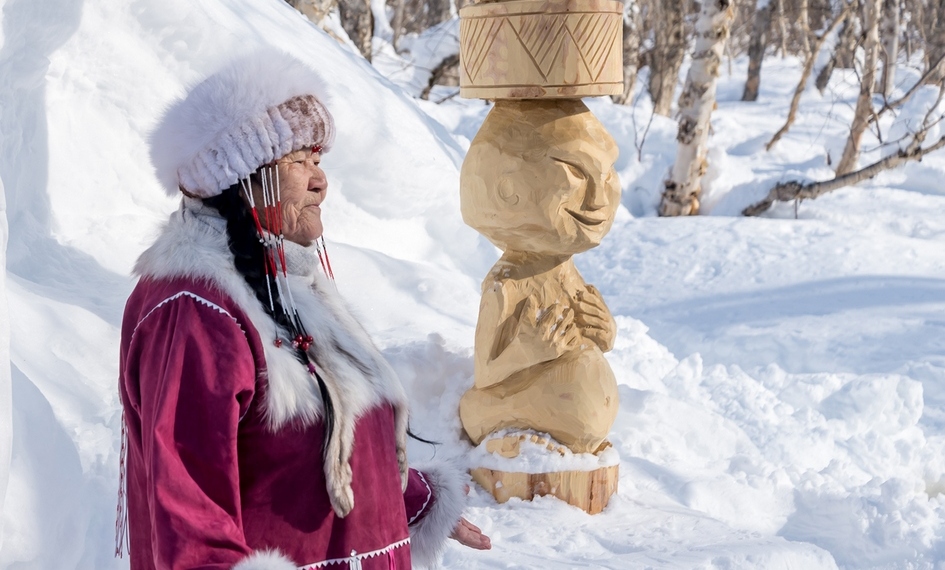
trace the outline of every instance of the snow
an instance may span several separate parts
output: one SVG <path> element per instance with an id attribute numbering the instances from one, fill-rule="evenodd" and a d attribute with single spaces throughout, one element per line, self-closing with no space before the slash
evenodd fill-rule
<path id="1" fill-rule="evenodd" d="M 484 468 L 509 472 L 530 473 L 542 473 L 558 471 L 593 471 L 601 468 L 619 465 L 619 455 L 612 446 L 595 455 L 590 453 L 574 453 L 557 443 L 549 435 L 529 430 L 501 430 L 488 436 L 465 457 L 468 464 Z M 519 441 L 516 456 L 511 458 L 502 456 L 499 452 L 489 452 L 488 442 L 506 437 L 517 439 L 523 436 L 528 437 Z M 501 487 L 501 481 L 495 484 Z"/>
<path id="2" fill-rule="evenodd" d="M 12 447 L 12 401 L 10 357 L 10 324 L 6 290 L 6 272 L 2 271 L 0 275 L 0 513 L 4 512 L 4 504 L 9 476 L 9 471 Z M 0 177 L 0 267 L 6 267 L 6 254 L 8 238 L 8 229 L 4 188 Z M 0 520 L 0 549 L 2 546 L 2 520 Z"/>
<path id="3" fill-rule="evenodd" d="M 484 490 L 472 487 L 468 517 L 493 538 L 493 550 L 479 553 L 451 543 L 443 562 L 447 568 L 866 569 L 943 568 L 945 550 L 945 154 L 934 154 L 863 184 L 797 205 L 779 205 L 761 219 L 737 215 L 778 181 L 828 179 L 847 135 L 856 91 L 854 74 L 838 69 L 824 97 L 811 88 L 803 96 L 797 123 L 770 153 L 762 147 L 783 122 L 801 66 L 795 59 L 766 59 L 757 103 L 739 102 L 747 62 L 739 58 L 719 83 L 704 204 L 709 215 L 684 219 L 656 218 L 659 190 L 677 150 L 673 120 L 651 116 L 645 94 L 626 108 L 598 98 L 587 103 L 618 141 L 623 197 L 612 231 L 601 246 L 575 259 L 586 280 L 600 288 L 619 324 L 615 349 L 607 355 L 618 379 L 621 405 L 610 439 L 620 463 L 619 491 L 603 514 L 591 516 L 552 498 L 498 505 Z M 453 97 L 438 105 L 412 99 L 426 80 L 403 61 L 376 38 L 379 72 L 278 0 L 137 0 L 131 4 L 98 0 L 0 0 L 0 166 L 9 232 L 0 299 L 10 314 L 0 324 L 0 391 L 10 362 L 12 398 L 0 396 L 13 413 L 0 413 L 0 497 L 7 467 L 0 568 L 87 569 L 127 568 L 127 561 L 112 559 L 120 426 L 116 381 L 120 318 L 132 264 L 176 202 L 163 194 L 149 166 L 145 137 L 164 105 L 229 56 L 265 44 L 279 45 L 333 77 L 331 109 L 339 125 L 338 141 L 323 162 L 331 182 L 325 222 L 337 282 L 401 376 L 411 397 L 413 431 L 442 445 L 410 444 L 412 460 L 476 458 L 472 446 L 463 440 L 457 413 L 459 399 L 472 382 L 472 344 L 481 282 L 499 252 L 460 220 L 458 166 L 489 105 Z M 430 62 L 456 48 L 454 21 L 402 43 Z M 923 93 L 901 114 L 882 123 L 893 131 L 920 119 L 935 100 Z M 869 134 L 861 165 L 890 152 Z M 898 74 L 900 96 L 918 75 L 904 66 Z M 436 88 L 430 100 L 449 98 L 455 88 Z M 3 460 L 12 425 L 12 458 Z"/>

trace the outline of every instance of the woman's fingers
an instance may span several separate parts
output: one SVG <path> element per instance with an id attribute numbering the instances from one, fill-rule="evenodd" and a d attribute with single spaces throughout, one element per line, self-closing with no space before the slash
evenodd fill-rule
<path id="1" fill-rule="evenodd" d="M 483 550 L 491 549 L 491 541 L 488 536 L 484 535 L 479 528 L 474 525 L 462 517 L 450 536 L 465 546 L 476 549 Z"/>

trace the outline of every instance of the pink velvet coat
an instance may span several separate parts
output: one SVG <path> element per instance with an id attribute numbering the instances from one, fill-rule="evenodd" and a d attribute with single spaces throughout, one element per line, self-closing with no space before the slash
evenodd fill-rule
<path id="1" fill-rule="evenodd" d="M 127 303 L 122 327 L 120 385 L 128 439 L 126 473 L 131 570 L 187 569 L 286 570 L 300 568 L 410 569 L 412 551 L 417 563 L 434 564 L 445 539 L 461 515 L 463 478 L 444 466 L 409 472 L 404 490 L 398 460 L 397 409 L 404 406 L 401 387 L 383 385 L 391 379 L 382 371 L 367 380 L 346 379 L 360 391 L 342 402 L 340 413 L 351 415 L 353 441 L 349 462 L 353 508 L 343 518 L 331 504 L 322 455 L 324 425 L 319 418 L 320 402 L 296 402 L 315 396 L 311 387 L 288 389 L 277 383 L 294 381 L 280 370 L 289 369 L 296 381 L 303 376 L 266 335 L 273 328 L 239 276 L 224 264 L 207 263 L 210 253 L 231 264 L 222 221 L 198 202 L 186 200 L 155 245 L 139 261 L 140 280 Z M 318 318 L 318 330 L 342 331 L 341 339 L 316 335 L 316 343 L 341 344 L 341 354 L 326 355 L 320 366 L 359 349 L 374 355 L 373 345 L 353 349 L 344 345 L 366 338 L 335 298 L 329 298 Z M 319 298 L 320 290 L 306 263 L 301 264 L 309 293 Z M 371 377 L 372 364 L 348 367 Z M 344 374 L 327 374 L 326 381 L 346 382 Z M 278 370 L 267 366 L 267 358 L 280 361 Z M 294 257 L 310 255 L 301 249 Z"/>

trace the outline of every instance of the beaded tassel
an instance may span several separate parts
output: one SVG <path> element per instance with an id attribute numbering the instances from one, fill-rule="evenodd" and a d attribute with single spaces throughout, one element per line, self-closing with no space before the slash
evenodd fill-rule
<path id="1" fill-rule="evenodd" d="M 278 168 L 268 166 L 261 169 L 262 204 L 257 204 L 252 194 L 249 179 L 241 179 L 241 186 L 249 202 L 255 227 L 264 251 L 264 267 L 271 312 L 275 310 L 275 298 L 279 299 L 283 313 L 291 324 L 290 336 L 292 346 L 304 354 L 310 348 L 314 341 L 313 337 L 306 332 L 297 309 L 288 280 L 286 259 L 285 255 L 280 182 Z M 277 334 L 273 344 L 281 348 L 283 341 Z M 309 368 L 311 373 L 315 374 L 314 368 L 310 363 Z M 265 220 L 268 231 L 263 228 L 262 220 Z"/>
<path id="2" fill-rule="evenodd" d="M 121 439 L 119 465 L 119 479 L 118 502 L 116 512 L 116 520 L 115 557 L 122 558 L 124 552 L 130 552 L 130 548 L 128 528 L 127 495 L 127 453 L 128 441 L 125 423 L 124 410 L 121 417 Z"/>

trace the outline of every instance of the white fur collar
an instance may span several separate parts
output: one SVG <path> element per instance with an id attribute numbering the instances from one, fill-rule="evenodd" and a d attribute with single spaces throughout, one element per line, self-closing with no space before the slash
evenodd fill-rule
<path id="1" fill-rule="evenodd" d="M 334 289 L 334 285 L 319 275 L 313 249 L 287 243 L 286 248 L 289 287 L 305 327 L 315 341 L 309 353 L 326 385 L 334 407 L 335 431 L 329 441 L 325 469 L 329 493 L 334 510 L 343 517 L 353 508 L 354 500 L 350 485 L 351 473 L 349 461 L 353 447 L 354 424 L 363 413 L 385 401 L 394 405 L 397 440 L 397 454 L 401 469 L 402 485 L 406 485 L 406 442 L 407 414 L 406 395 L 396 375 Z M 172 215 L 156 242 L 141 255 L 135 267 L 135 274 L 155 278 L 189 277 L 206 279 L 215 284 L 241 307 L 260 335 L 265 351 L 268 387 L 263 407 L 269 427 L 275 431 L 295 419 L 312 424 L 323 415 L 323 403 L 315 380 L 294 356 L 287 342 L 280 348 L 275 346 L 276 324 L 265 312 L 248 285 L 235 268 L 228 245 L 225 220 L 199 200 L 184 198 L 180 209 Z"/>
<path id="2" fill-rule="evenodd" d="M 263 309 L 250 288 L 236 270 L 227 243 L 226 222 L 216 211 L 191 198 L 183 198 L 180 209 L 173 214 L 155 243 L 140 256 L 134 270 L 137 275 L 155 278 L 192 277 L 209 279 L 238 304 L 249 317 L 263 341 L 268 372 L 269 390 L 266 412 L 270 426 L 277 428 L 294 419 L 311 422 L 322 415 L 322 402 L 317 388 L 305 367 L 296 360 L 287 343 L 279 349 L 274 344 L 276 325 Z M 315 361 L 321 372 L 338 380 L 337 388 L 350 406 L 346 411 L 357 416 L 382 401 L 401 404 L 406 401 L 405 393 L 395 374 L 362 327 L 353 317 L 331 283 L 319 274 L 314 249 L 286 242 L 287 266 L 292 293 L 305 327 L 314 338 Z"/>

